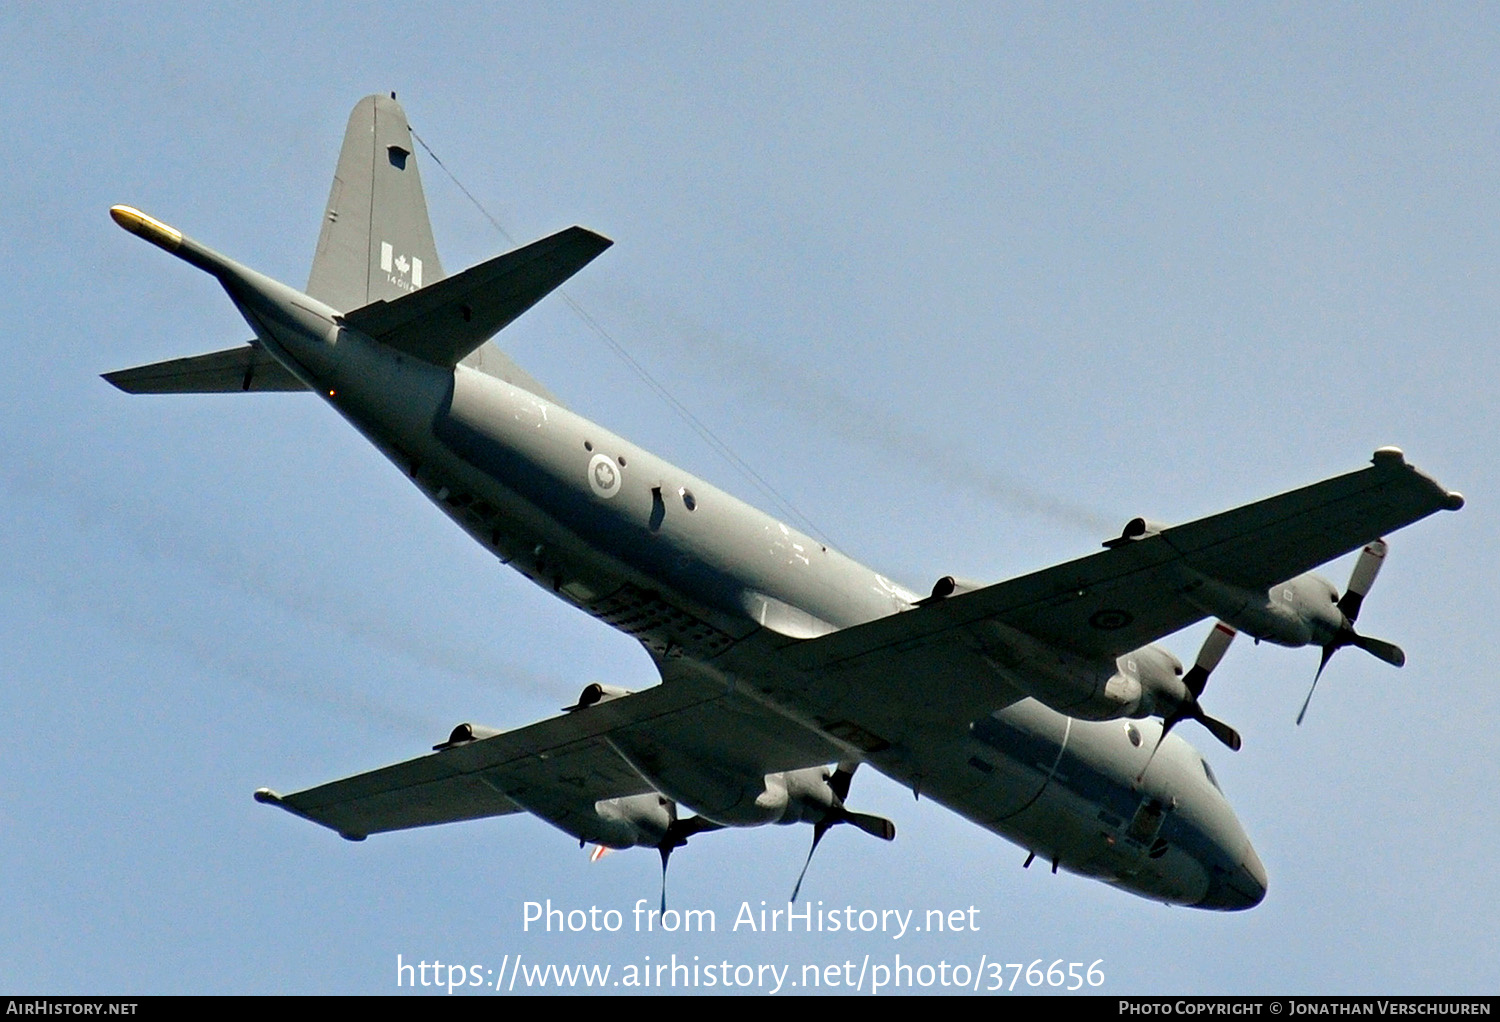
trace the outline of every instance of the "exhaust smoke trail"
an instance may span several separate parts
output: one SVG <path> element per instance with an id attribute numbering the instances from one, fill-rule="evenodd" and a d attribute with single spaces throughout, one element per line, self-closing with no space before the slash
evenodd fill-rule
<path id="1" fill-rule="evenodd" d="M 647 304 L 644 299 L 618 291 L 603 298 L 636 326 L 636 334 L 643 342 L 672 357 L 686 357 L 761 402 L 796 415 L 806 423 L 854 444 L 875 446 L 936 483 L 1003 504 L 1010 509 L 1095 537 L 1117 533 L 1119 523 L 1099 512 L 1015 481 L 956 447 L 912 428 L 909 422 L 848 396 L 823 377 L 772 362 L 763 351 Z"/>

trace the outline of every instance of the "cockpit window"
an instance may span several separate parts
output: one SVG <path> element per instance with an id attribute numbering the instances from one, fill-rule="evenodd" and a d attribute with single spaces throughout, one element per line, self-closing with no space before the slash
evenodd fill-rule
<path id="1" fill-rule="evenodd" d="M 1206 760 L 1200 759 L 1200 763 L 1207 778 L 1214 788 L 1222 794 L 1222 790 L 1214 774 Z"/>

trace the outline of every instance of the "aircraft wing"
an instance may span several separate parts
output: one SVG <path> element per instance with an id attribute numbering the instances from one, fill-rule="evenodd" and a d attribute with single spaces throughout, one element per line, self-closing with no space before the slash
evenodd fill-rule
<path id="1" fill-rule="evenodd" d="M 530 811 L 582 840 L 596 840 L 596 801 L 644 793 L 653 790 L 615 749 L 620 745 L 648 758 L 656 751 L 672 750 L 752 776 L 834 762 L 841 751 L 824 738 L 710 681 L 685 676 L 635 694 L 601 702 L 509 732 L 443 749 L 418 758 L 283 796 L 261 789 L 255 796 L 355 840 L 374 833 Z"/>
<path id="2" fill-rule="evenodd" d="M 1086 557 L 797 644 L 786 650 L 798 668 L 808 671 L 860 664 L 875 666 L 913 651 L 928 651 L 941 642 L 963 644 L 970 626 L 996 620 L 1055 646 L 1084 656 L 1115 657 L 1176 631 L 1207 615 L 1182 595 L 1202 576 L 1261 592 L 1437 511 L 1461 507 L 1464 500 L 1407 464 L 1400 450 L 1385 448 L 1377 452 L 1370 467 L 1121 544 Z"/>

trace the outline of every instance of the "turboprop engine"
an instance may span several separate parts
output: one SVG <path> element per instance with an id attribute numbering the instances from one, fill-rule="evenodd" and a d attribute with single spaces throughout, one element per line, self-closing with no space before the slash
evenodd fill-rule
<path id="1" fill-rule="evenodd" d="M 841 764 L 832 774 L 825 768 L 799 771 L 782 776 L 796 780 L 791 787 L 806 790 L 797 796 L 804 808 L 813 810 L 815 817 L 806 815 L 800 817 L 814 826 L 812 844 L 789 901 L 795 902 L 812 857 L 824 835 L 834 826 L 843 823 L 852 824 L 864 832 L 890 842 L 896 836 L 893 821 L 882 817 L 849 811 L 844 805 L 857 763 Z"/>
<path id="2" fill-rule="evenodd" d="M 1109 710 L 1101 719 L 1120 717 L 1142 718 L 1154 715 L 1164 716 L 1176 708 L 1186 695 L 1181 662 L 1176 656 L 1159 646 L 1147 645 L 1122 656 L 1115 661 L 1116 671 L 1104 682 L 1103 695 Z"/>
<path id="3" fill-rule="evenodd" d="M 1182 719 L 1196 719 L 1233 750 L 1240 748 L 1240 739 L 1235 730 L 1205 714 L 1198 702 L 1210 674 L 1226 650 L 1236 630 L 1226 625 L 1211 632 L 1199 653 L 1194 668 L 1184 674 L 1181 662 L 1170 652 L 1156 645 L 1143 646 L 1115 659 L 1112 672 L 1109 663 L 1071 653 L 992 620 L 975 626 L 973 633 L 990 665 L 1014 687 L 1059 711 L 1081 719 L 1096 720 L 1161 716 L 1169 728 Z"/>
<path id="4" fill-rule="evenodd" d="M 611 848 L 654 847 L 660 845 L 677 819 L 676 804 L 655 791 L 639 795 L 603 800 L 595 803 L 595 810 L 604 826 L 597 843 Z"/>
<path id="5" fill-rule="evenodd" d="M 599 801 L 595 805 L 595 811 L 610 833 L 599 843 L 603 848 L 653 847 L 659 852 L 662 867 L 661 910 L 666 911 L 666 873 L 671 854 L 677 848 L 684 846 L 689 838 L 698 833 L 720 829 L 720 825 L 699 816 L 679 818 L 676 803 L 657 792 Z"/>
<path id="6" fill-rule="evenodd" d="M 1183 720 L 1196 720 L 1231 750 L 1238 751 L 1243 743 L 1233 727 L 1205 714 L 1199 702 L 1210 675 L 1222 658 L 1236 633 L 1235 629 L 1221 621 L 1216 623 L 1201 647 L 1193 667 L 1185 675 L 1177 658 L 1159 647 L 1147 646 L 1119 658 L 1120 671 L 1106 682 L 1106 692 L 1119 700 L 1123 716 L 1138 718 L 1156 715 L 1164 720 L 1157 747 L 1174 726 Z"/>
<path id="7" fill-rule="evenodd" d="M 769 774 L 764 777 L 762 789 L 746 812 L 739 814 L 740 824 L 723 819 L 727 825 L 750 826 L 772 823 L 786 825 L 802 822 L 813 825 L 812 843 L 790 899 L 795 902 L 812 857 L 825 834 L 837 824 L 850 824 L 871 835 L 890 842 L 895 836 L 895 824 L 887 818 L 847 810 L 845 803 L 856 764 L 839 764 L 836 770 L 819 767 Z"/>
<path id="8" fill-rule="evenodd" d="M 1405 653 L 1392 642 L 1358 634 L 1353 627 L 1364 601 L 1382 566 L 1389 546 L 1382 538 L 1364 546 L 1342 596 L 1331 582 L 1313 573 L 1302 574 L 1265 592 L 1252 591 L 1201 576 L 1193 587 L 1181 595 L 1188 601 L 1258 639 L 1294 648 L 1313 644 L 1322 647 L 1322 656 L 1311 688 L 1296 721 L 1301 724 L 1317 682 L 1335 651 L 1346 646 L 1355 646 L 1394 666 L 1401 667 L 1405 662 Z"/>
<path id="9" fill-rule="evenodd" d="M 841 764 L 835 769 L 821 766 L 749 777 L 725 764 L 707 763 L 702 757 L 688 755 L 679 750 L 630 748 L 621 736 L 610 739 L 614 748 L 636 771 L 668 799 L 694 810 L 698 815 L 668 830 L 661 845 L 664 893 L 665 873 L 669 852 L 699 830 L 779 824 L 810 823 L 814 828 L 812 845 L 793 894 L 794 900 L 813 854 L 829 828 L 847 823 L 886 842 L 895 838 L 895 826 L 889 819 L 847 810 L 845 802 L 857 763 Z M 683 832 L 691 824 L 692 832 Z"/>

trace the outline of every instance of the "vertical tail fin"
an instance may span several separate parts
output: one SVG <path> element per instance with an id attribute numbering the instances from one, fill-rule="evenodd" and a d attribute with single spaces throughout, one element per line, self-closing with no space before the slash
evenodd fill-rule
<path id="1" fill-rule="evenodd" d="M 375 95 L 361 99 L 350 115 L 316 250 L 306 293 L 344 313 L 382 299 L 393 299 L 444 277 L 434 242 L 406 115 L 393 96 Z"/>

